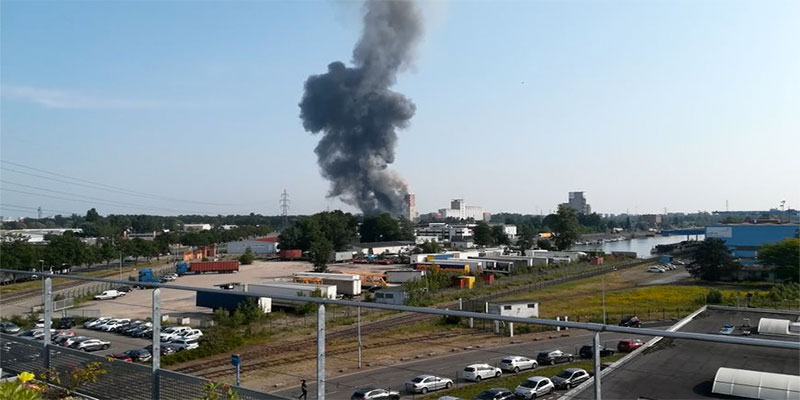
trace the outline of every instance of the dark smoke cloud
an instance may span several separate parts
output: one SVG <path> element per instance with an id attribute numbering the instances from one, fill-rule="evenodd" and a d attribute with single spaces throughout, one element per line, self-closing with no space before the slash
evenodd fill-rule
<path id="1" fill-rule="evenodd" d="M 414 49 L 422 34 L 422 19 L 415 3 L 411 1 L 371 0 L 365 4 L 364 27 L 362 35 L 353 52 L 353 67 L 347 67 L 344 63 L 337 61 L 330 64 L 326 73 L 309 77 L 304 86 L 305 90 L 300 106 L 304 130 L 314 133 L 324 132 L 315 150 L 323 177 L 331 181 L 330 197 L 339 197 L 346 203 L 357 206 L 366 215 L 387 212 L 398 216 L 405 211 L 405 196 L 408 192 L 407 185 L 399 175 L 386 168 L 395 160 L 396 130 L 406 127 L 415 110 L 414 104 L 407 97 L 388 89 L 396 82 L 396 76 L 412 59 Z"/>

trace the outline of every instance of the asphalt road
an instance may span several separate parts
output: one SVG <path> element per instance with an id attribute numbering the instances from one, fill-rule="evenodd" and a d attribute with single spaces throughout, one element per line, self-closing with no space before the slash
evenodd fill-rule
<path id="1" fill-rule="evenodd" d="M 553 339 L 527 342 L 488 349 L 474 349 L 418 361 L 402 363 L 381 367 L 366 367 L 364 371 L 336 377 L 328 380 L 326 386 L 326 397 L 333 399 L 349 399 L 355 388 L 371 386 L 400 391 L 403 398 L 412 399 L 413 395 L 405 392 L 404 383 L 415 376 L 423 374 L 431 374 L 453 379 L 457 387 L 472 384 L 457 377 L 464 367 L 470 364 L 481 363 L 498 364 L 503 357 L 510 355 L 517 355 L 535 358 L 540 351 L 556 349 L 575 354 L 578 359 L 577 350 L 583 345 L 592 343 L 592 332 L 581 331 L 579 335 Z M 601 340 L 610 347 L 616 348 L 618 340 L 632 337 L 624 334 L 605 333 L 601 335 Z M 289 398 L 299 396 L 299 382 L 297 387 L 280 390 L 271 393 Z M 315 398 L 316 384 L 309 381 L 309 399 Z M 539 399 L 554 399 L 564 392 L 557 392 L 552 395 Z M 641 339 L 649 339 L 649 337 L 637 336 Z M 365 365 L 370 360 L 364 360 Z M 567 368 L 569 364 L 562 364 Z"/>
<path id="2" fill-rule="evenodd" d="M 74 328 L 76 335 L 89 337 L 111 342 L 109 349 L 94 352 L 92 354 L 105 355 L 124 352 L 128 350 L 140 349 L 152 343 L 145 339 L 132 337 L 120 334 L 93 330 L 81 328 Z"/>

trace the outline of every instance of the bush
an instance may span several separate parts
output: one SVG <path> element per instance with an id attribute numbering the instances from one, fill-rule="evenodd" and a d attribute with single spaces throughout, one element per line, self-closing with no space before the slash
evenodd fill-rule
<path id="1" fill-rule="evenodd" d="M 250 247 L 248 246 L 245 251 L 239 258 L 239 262 L 243 265 L 248 265 L 252 264 L 254 260 L 254 256 L 252 251 Z"/>
<path id="2" fill-rule="evenodd" d="M 444 324 L 451 325 L 458 325 L 461 321 L 461 317 L 457 316 L 447 315 L 442 317 Z"/>
<path id="3" fill-rule="evenodd" d="M 709 304 L 721 304 L 723 301 L 723 296 L 722 292 L 716 289 L 711 289 L 706 296 L 706 302 Z"/>

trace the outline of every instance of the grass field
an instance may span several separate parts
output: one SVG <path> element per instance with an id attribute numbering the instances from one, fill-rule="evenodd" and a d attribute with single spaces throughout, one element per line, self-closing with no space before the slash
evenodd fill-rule
<path id="1" fill-rule="evenodd" d="M 521 383 L 533 376 L 540 376 L 551 377 L 556 375 L 563 370 L 567 368 L 581 368 L 592 373 L 593 367 L 593 360 L 578 360 L 571 363 L 548 367 L 541 367 L 531 371 L 522 372 L 518 374 L 503 376 L 497 379 L 492 379 L 478 383 L 466 385 L 446 391 L 439 392 L 422 398 L 426 400 L 438 398 L 445 395 L 468 399 L 475 397 L 483 391 L 493 388 L 505 388 L 512 391 Z M 603 358 L 603 362 L 613 362 L 625 356 L 627 354 L 615 354 L 615 355 Z"/>

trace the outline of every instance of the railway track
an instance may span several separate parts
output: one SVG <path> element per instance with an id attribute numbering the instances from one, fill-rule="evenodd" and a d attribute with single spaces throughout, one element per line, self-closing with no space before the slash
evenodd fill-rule
<path id="1" fill-rule="evenodd" d="M 243 368 L 244 372 L 266 367 L 274 367 L 293 362 L 304 355 L 315 353 L 316 338 L 312 337 L 291 342 L 264 346 L 252 346 L 240 353 L 241 357 L 250 361 Z M 641 265 L 652 262 L 654 259 L 645 259 L 618 266 L 614 269 L 598 269 L 586 271 L 569 276 L 511 289 L 483 297 L 474 301 L 480 302 L 555 285 Z M 392 328 L 435 318 L 435 315 L 412 313 L 400 313 L 389 318 L 369 323 L 363 323 L 361 328 L 362 336 L 381 332 Z M 229 373 L 227 354 L 214 356 L 200 362 L 176 369 L 180 372 L 203 376 L 207 378 L 215 378 Z M 327 341 L 338 339 L 355 337 L 357 333 L 357 327 L 353 326 L 346 328 L 328 332 Z M 454 301 L 438 305 L 440 309 L 456 307 L 458 303 Z M 277 354 L 285 354 L 293 353 L 291 357 L 273 358 Z M 349 349 L 341 352 L 353 351 Z"/>

